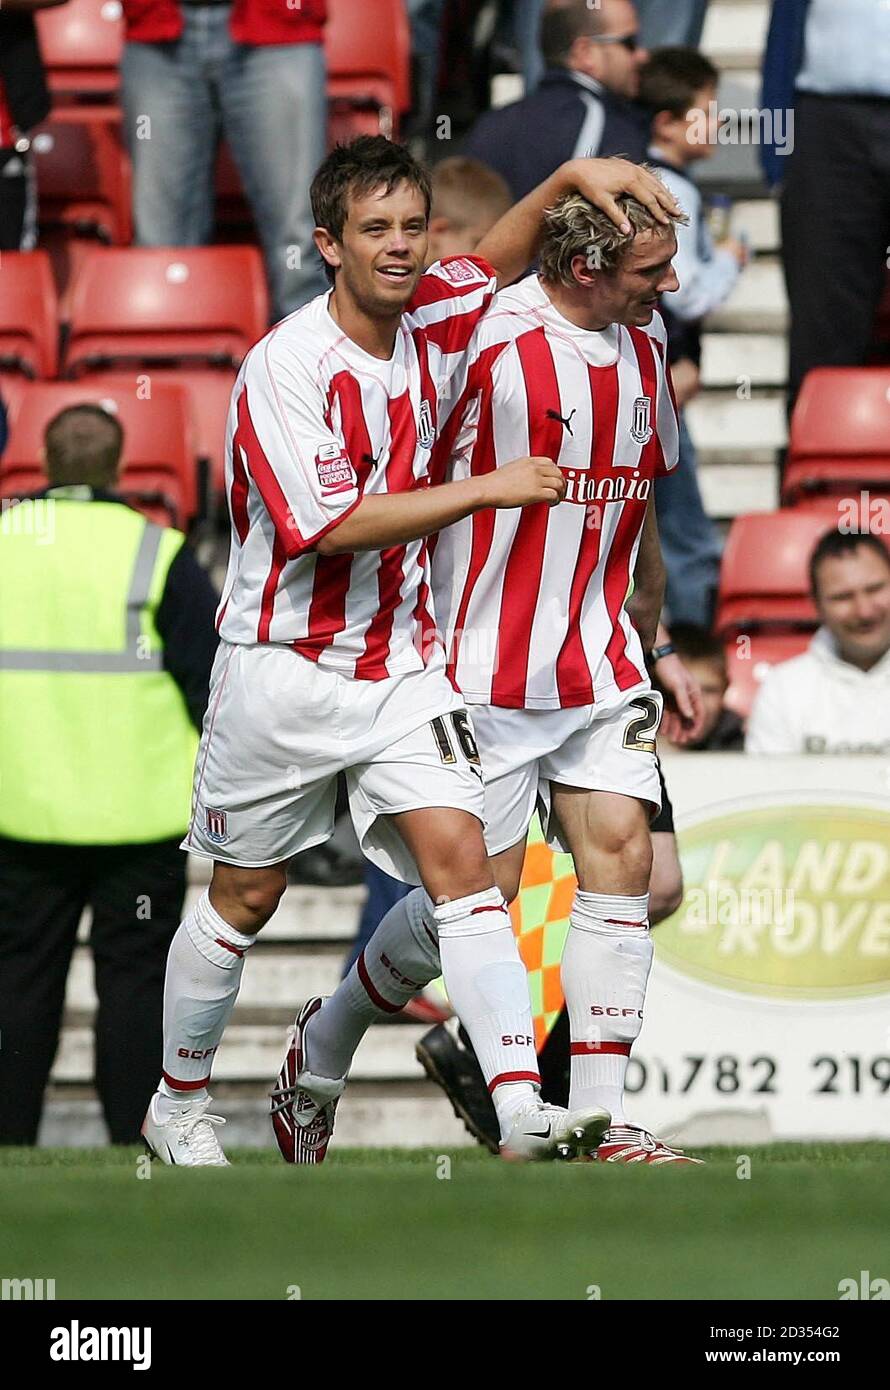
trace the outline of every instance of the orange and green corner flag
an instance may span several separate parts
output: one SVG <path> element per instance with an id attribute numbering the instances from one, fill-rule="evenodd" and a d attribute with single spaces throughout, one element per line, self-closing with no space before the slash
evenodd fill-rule
<path id="1" fill-rule="evenodd" d="M 560 980 L 560 962 L 568 932 L 571 907 L 577 884 L 569 854 L 554 853 L 545 842 L 537 816 L 530 828 L 519 893 L 510 910 L 520 952 L 528 972 L 537 1049 L 542 1047 L 563 1006 L 563 996 Z"/>

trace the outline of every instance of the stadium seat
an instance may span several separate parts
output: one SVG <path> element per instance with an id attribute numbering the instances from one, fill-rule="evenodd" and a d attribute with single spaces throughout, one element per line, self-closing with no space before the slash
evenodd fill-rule
<path id="1" fill-rule="evenodd" d="M 808 493 L 847 491 L 852 488 L 875 486 L 890 490 L 890 367 L 829 368 L 812 369 L 804 379 L 792 416 L 788 452 L 782 486 L 782 502 L 792 504 Z"/>
<path id="2" fill-rule="evenodd" d="M 347 108 L 372 108 L 376 115 L 376 131 L 388 136 L 397 136 L 400 117 L 411 105 L 410 76 L 411 39 L 404 0 L 376 0 L 375 4 L 356 4 L 354 0 L 328 0 L 328 21 L 325 31 L 325 44 L 328 72 L 327 91 L 334 113 L 341 104 Z"/>
<path id="3" fill-rule="evenodd" d="M 0 370 L 4 373 L 15 371 L 34 378 L 55 376 L 58 368 L 58 302 L 49 259 L 43 251 L 26 252 L 4 252 L 0 269 Z"/>
<path id="4" fill-rule="evenodd" d="M 802 494 L 794 504 L 793 511 L 818 515 L 824 519 L 826 528 L 835 527 L 841 530 L 873 531 L 890 546 L 890 492 L 869 489 L 858 492 L 851 491 L 843 494 Z"/>
<path id="5" fill-rule="evenodd" d="M 151 399 L 138 399 L 131 379 L 109 377 L 73 382 L 32 382 L 20 393 L 6 451 L 0 464 L 0 497 L 20 496 L 48 485 L 40 458 L 46 425 L 60 411 L 71 405 L 86 403 L 99 404 L 117 416 L 124 430 L 120 492 L 141 509 L 165 518 L 185 529 L 198 514 L 198 487 L 194 445 L 187 393 L 183 387 L 169 383 L 152 383 Z"/>
<path id="6" fill-rule="evenodd" d="M 770 628 L 813 628 L 818 620 L 809 591 L 808 560 L 814 546 L 831 525 L 817 512 L 787 509 L 776 512 L 746 514 L 735 518 L 729 531 L 722 560 L 715 629 L 724 640 L 740 633 Z"/>
<path id="7" fill-rule="evenodd" d="M 119 89 L 119 71 L 123 42 L 122 8 L 118 0 L 69 0 L 63 5 L 38 11 L 36 15 L 41 53 L 47 72 L 47 83 L 54 96 L 95 96 L 112 94 Z"/>
<path id="8" fill-rule="evenodd" d="M 225 496 L 225 439 L 227 418 L 232 389 L 236 376 L 235 371 L 223 369 L 176 369 L 174 380 L 185 389 L 189 398 L 194 440 L 198 459 L 206 466 L 211 490 L 216 502 Z"/>
<path id="9" fill-rule="evenodd" d="M 268 299 L 260 251 L 247 245 L 193 248 L 91 248 L 76 271 L 68 296 L 69 333 L 62 373 L 70 378 L 125 362 L 237 365 L 248 349 L 268 328 Z"/>
<path id="10" fill-rule="evenodd" d="M 37 180 L 39 221 L 42 230 L 64 228 L 69 235 L 95 237 L 109 245 L 127 246 L 132 238 L 131 187 L 130 162 L 123 145 L 119 114 L 115 108 L 70 106 L 57 108 L 33 134 L 32 143 Z"/>
<path id="11" fill-rule="evenodd" d="M 744 720 L 748 719 L 759 686 L 769 668 L 800 654 L 805 651 L 813 634 L 808 631 L 757 633 L 730 639 L 724 648 L 729 684 L 724 701 L 725 705 Z"/>

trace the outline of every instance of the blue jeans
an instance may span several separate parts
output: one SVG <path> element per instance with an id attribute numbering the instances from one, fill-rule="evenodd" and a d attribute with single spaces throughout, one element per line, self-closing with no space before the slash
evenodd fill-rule
<path id="1" fill-rule="evenodd" d="M 368 860 L 365 866 L 365 880 L 368 894 L 361 918 L 357 936 L 343 966 L 342 977 L 346 975 L 372 937 L 378 925 L 389 910 L 412 890 L 410 886 L 391 877 Z"/>
<path id="2" fill-rule="evenodd" d="M 144 246 L 186 246 L 206 244 L 212 236 L 214 208 L 214 163 L 220 134 L 226 137 L 253 210 L 264 253 L 275 319 L 294 310 L 326 289 L 326 281 L 312 239 L 314 224 L 309 201 L 310 182 L 325 153 L 327 113 L 323 48 L 316 44 L 250 46 L 234 44 L 228 30 L 230 7 L 182 7 L 186 30 L 174 43 L 126 43 L 121 68 L 126 130 L 134 170 L 134 213 L 137 243 Z"/>
<path id="3" fill-rule="evenodd" d="M 681 411 L 680 425 L 679 462 L 671 474 L 657 479 L 655 489 L 656 510 L 663 556 L 667 573 L 666 602 L 670 623 L 692 624 L 707 628 L 711 626 L 720 565 L 721 543 L 717 528 L 705 512 L 697 479 L 695 450 Z"/>
<path id="4" fill-rule="evenodd" d="M 640 22 L 643 45 L 649 49 L 675 45 L 698 47 L 703 29 L 708 0 L 635 0 Z"/>

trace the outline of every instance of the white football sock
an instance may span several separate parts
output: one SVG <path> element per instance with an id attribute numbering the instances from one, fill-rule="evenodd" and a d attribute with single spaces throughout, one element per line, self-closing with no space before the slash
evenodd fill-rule
<path id="1" fill-rule="evenodd" d="M 256 935 L 245 935 L 224 921 L 213 908 L 206 890 L 178 928 L 171 944 L 167 962 L 164 1005 L 164 1067 L 158 1106 L 162 1120 L 185 1103 L 206 1099 L 212 1062 L 238 995 L 245 953 L 256 940 Z"/>
<path id="2" fill-rule="evenodd" d="M 505 900 L 497 887 L 434 907 L 444 981 L 450 1001 L 470 1037 L 497 1112 L 502 1139 L 507 1137 L 517 1110 L 536 1102 L 540 1083 L 526 967 L 521 961 Z"/>
<path id="3" fill-rule="evenodd" d="M 442 973 L 431 903 L 423 889 L 417 888 L 393 905 L 380 922 L 367 946 L 334 992 L 311 1019 L 305 1034 L 306 1070 L 317 1076 L 336 1079 L 346 1077 L 356 1049 L 370 1024 L 398 1013 L 423 987 Z"/>
<path id="4" fill-rule="evenodd" d="M 562 959 L 561 978 L 570 1020 L 571 1052 L 570 1108 L 598 1105 L 611 1112 L 613 1125 L 625 1123 L 624 1084 L 631 1048 L 641 1029 L 643 1005 L 653 952 L 648 923 L 648 896 L 611 896 L 577 891 L 571 912 L 570 929 Z"/>

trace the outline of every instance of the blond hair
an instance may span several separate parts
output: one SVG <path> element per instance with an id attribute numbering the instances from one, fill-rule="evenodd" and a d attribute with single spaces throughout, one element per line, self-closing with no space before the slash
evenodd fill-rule
<path id="1" fill-rule="evenodd" d="M 689 219 L 683 214 L 676 216 L 670 215 L 668 224 L 661 223 L 646 206 L 630 195 L 620 195 L 615 199 L 630 225 L 630 233 L 622 233 L 608 215 L 593 205 L 579 193 L 569 193 L 560 198 L 556 204 L 545 210 L 543 238 L 539 254 L 541 277 L 547 283 L 573 287 L 578 284 L 571 264 L 578 255 L 584 256 L 589 269 L 610 273 L 618 268 L 626 252 L 640 232 L 654 229 L 667 232 L 679 223 L 686 223 Z"/>

